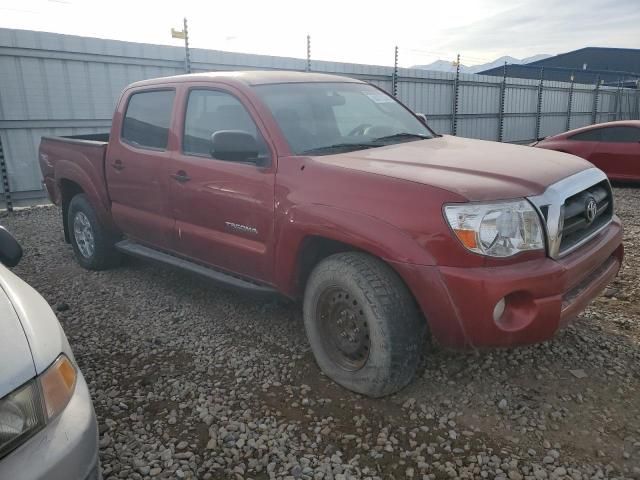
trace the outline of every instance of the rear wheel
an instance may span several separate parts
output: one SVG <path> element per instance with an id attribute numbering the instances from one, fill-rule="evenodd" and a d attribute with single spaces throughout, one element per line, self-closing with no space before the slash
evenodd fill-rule
<path id="1" fill-rule="evenodd" d="M 367 254 L 350 252 L 332 255 L 318 264 L 311 274 L 306 287 L 304 302 L 304 319 L 306 332 L 317 362 L 322 371 L 339 384 L 350 390 L 373 397 L 378 397 L 394 393 L 408 384 L 414 376 L 419 363 L 426 325 L 410 293 L 398 275 L 385 263 Z"/>
<path id="2" fill-rule="evenodd" d="M 92 270 L 102 270 L 118 264 L 119 256 L 114 247 L 114 240 L 100 223 L 94 209 L 84 194 L 78 194 L 73 197 L 69 205 L 67 217 L 67 222 L 71 243 L 77 260 L 84 268 Z"/>

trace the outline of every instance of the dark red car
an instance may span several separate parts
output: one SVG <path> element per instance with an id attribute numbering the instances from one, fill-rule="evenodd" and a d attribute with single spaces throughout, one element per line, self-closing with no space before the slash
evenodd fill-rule
<path id="1" fill-rule="evenodd" d="M 640 181 L 640 120 L 628 120 L 597 124 L 573 130 L 557 135 L 546 138 L 534 144 L 534 146 L 572 154 L 586 159 L 601 169 L 613 180 L 627 180 Z"/>

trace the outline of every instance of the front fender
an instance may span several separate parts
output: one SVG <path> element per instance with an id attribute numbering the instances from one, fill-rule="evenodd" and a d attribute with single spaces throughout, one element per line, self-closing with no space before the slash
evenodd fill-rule
<path id="1" fill-rule="evenodd" d="M 297 264 L 303 242 L 307 237 L 317 236 L 341 242 L 380 258 L 388 262 L 412 263 L 422 265 L 435 265 L 434 259 L 415 239 L 395 226 L 378 218 L 345 209 L 317 204 L 292 206 L 279 220 L 276 225 L 275 281 L 278 286 L 287 295 L 296 296 Z"/>

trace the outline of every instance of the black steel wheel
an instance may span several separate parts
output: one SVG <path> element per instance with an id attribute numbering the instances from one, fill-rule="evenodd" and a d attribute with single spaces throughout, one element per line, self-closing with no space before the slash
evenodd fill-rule
<path id="1" fill-rule="evenodd" d="M 324 290 L 318 301 L 316 314 L 321 324 L 321 336 L 325 349 L 332 360 L 347 371 L 356 371 L 364 366 L 368 358 L 371 343 L 368 326 L 364 312 L 355 298 L 347 291 L 338 286 Z"/>
<path id="2" fill-rule="evenodd" d="M 397 392 L 411 381 L 418 366 L 427 324 L 421 315 L 413 298 L 401 278 L 386 264 L 379 259 L 360 252 L 348 252 L 333 255 L 320 262 L 311 273 L 305 289 L 303 310 L 305 327 L 310 345 L 320 369 L 333 380 L 347 389 L 373 397 L 379 397 Z"/>

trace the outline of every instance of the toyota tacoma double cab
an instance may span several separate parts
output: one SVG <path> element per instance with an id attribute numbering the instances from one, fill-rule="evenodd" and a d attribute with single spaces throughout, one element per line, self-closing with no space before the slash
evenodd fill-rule
<path id="1" fill-rule="evenodd" d="M 42 137 L 38 156 L 50 199 L 61 208 L 65 235 L 82 267 L 97 270 L 115 266 L 123 253 L 171 265 L 237 288 L 262 293 L 277 293 L 302 302 L 304 326 L 319 369 L 340 385 L 373 398 L 390 394 L 410 383 L 419 364 L 427 331 L 442 347 L 505 347 L 547 340 L 570 321 L 615 277 L 623 261 L 622 226 L 615 213 L 611 186 L 603 172 L 576 156 L 538 149 L 434 134 L 423 118 L 377 87 L 352 78 L 313 73 L 249 71 L 193 74 L 140 81 L 127 87 L 118 101 L 110 133 L 67 137 Z"/>

